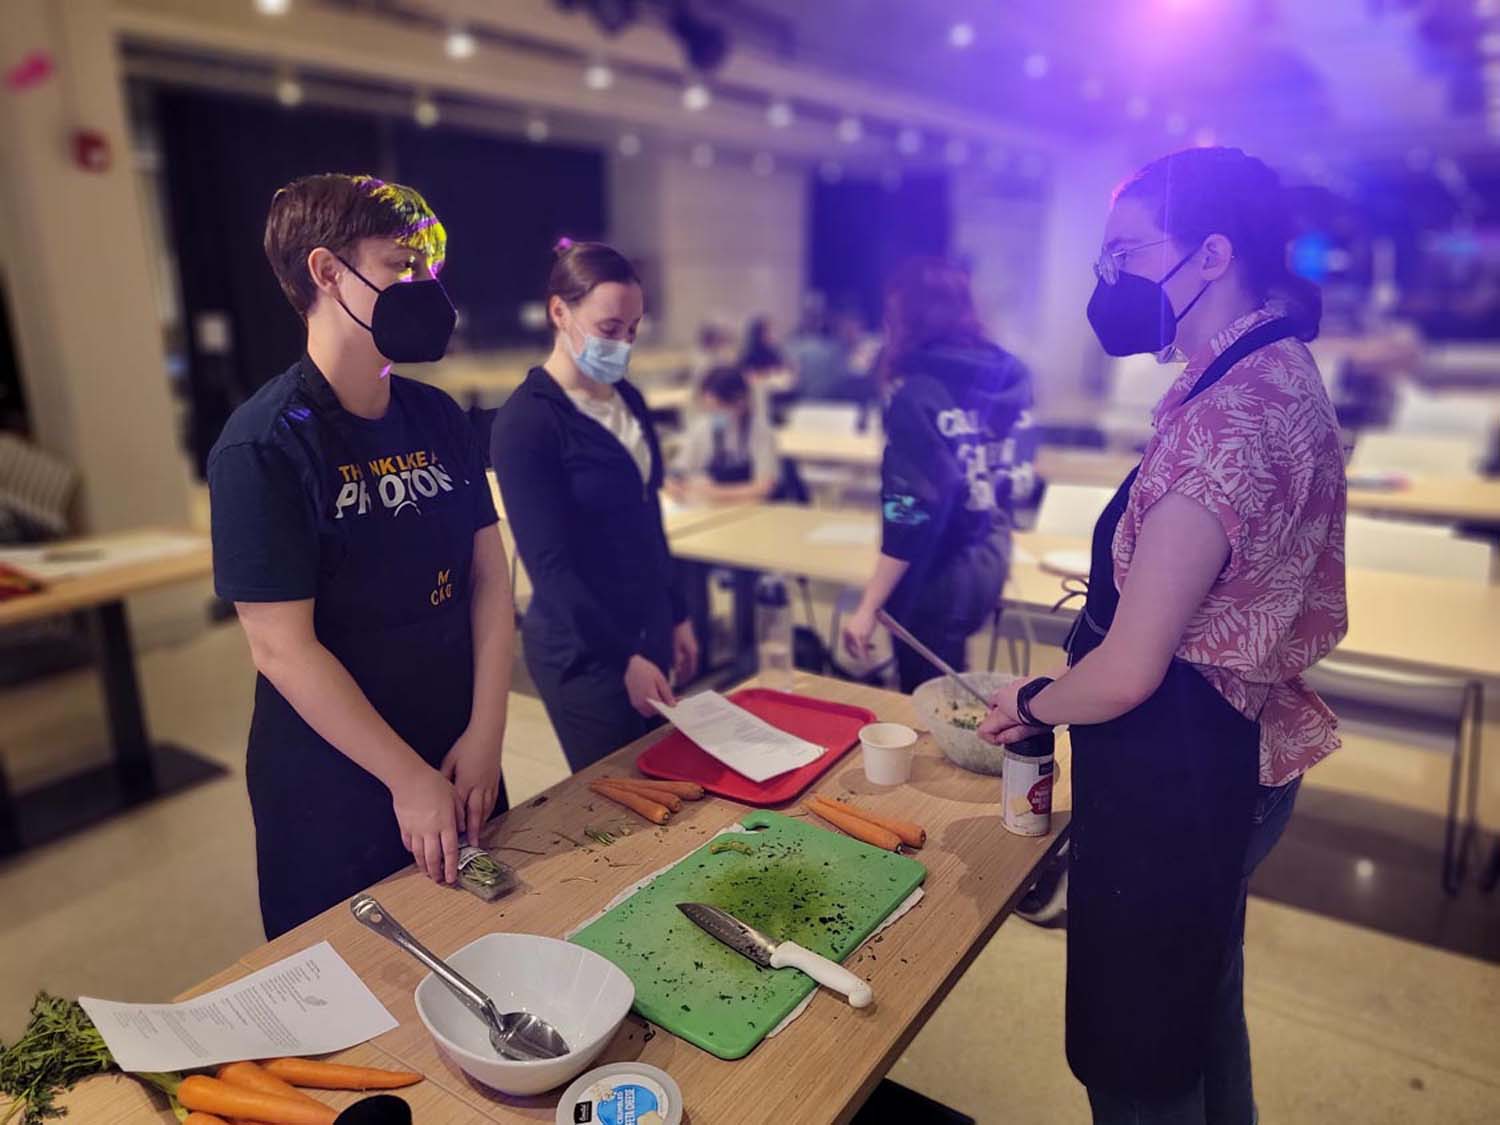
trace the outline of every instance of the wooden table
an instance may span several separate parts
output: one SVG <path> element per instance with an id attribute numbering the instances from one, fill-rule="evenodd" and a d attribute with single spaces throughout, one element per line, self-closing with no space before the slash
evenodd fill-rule
<path id="1" fill-rule="evenodd" d="M 1500 585 L 1363 570 L 1350 570 L 1346 576 L 1351 623 L 1349 633 L 1339 648 L 1339 655 L 1392 669 L 1500 681 Z M 788 505 L 759 505 L 730 521 L 672 536 L 673 555 L 702 563 L 748 570 L 790 573 L 847 586 L 861 586 L 872 572 L 878 553 L 878 514 L 864 509 L 813 509 Z M 1048 552 L 1088 550 L 1087 540 L 1022 532 L 1015 535 L 1016 556 L 1005 591 L 1007 602 L 1027 608 L 1049 610 L 1064 594 L 1061 578 L 1042 569 L 1039 562 Z M 871 528 L 867 542 L 811 542 L 814 531 L 831 526 Z M 1076 600 L 1058 612 L 1072 615 L 1078 606 Z"/>
<path id="2" fill-rule="evenodd" d="M 692 1125 L 739 1125 L 744 1122 L 819 1123 L 848 1121 L 1010 913 L 1040 862 L 1058 845 L 1068 814 L 1055 813 L 1050 837 L 1024 838 L 1005 833 L 999 822 L 1000 780 L 959 771 L 942 758 L 929 735 L 922 736 L 911 784 L 892 790 L 867 784 L 856 749 L 815 787 L 821 794 L 854 796 L 871 807 L 924 823 L 930 843 L 915 856 L 929 868 L 924 901 L 846 964 L 875 987 L 876 1005 L 858 1012 L 825 990 L 789 1028 L 738 1062 L 724 1062 L 631 1015 L 599 1063 L 638 1060 L 666 1069 L 681 1086 Z M 485 842 L 507 848 L 524 886 L 491 906 L 461 891 L 436 886 L 410 868 L 371 888 L 378 899 L 440 957 L 495 929 L 561 937 L 598 911 L 609 899 L 649 873 L 683 857 L 747 810 L 717 798 L 688 804 L 667 828 L 638 831 L 607 849 L 575 846 L 587 824 L 615 817 L 622 811 L 591 795 L 585 783 L 598 774 L 627 772 L 640 752 L 664 734 L 658 731 L 492 823 Z M 454 1122 L 553 1122 L 558 1095 L 512 1100 L 472 1084 L 435 1046 L 414 1012 L 413 992 L 425 972 L 413 959 L 357 923 L 342 903 L 276 941 L 260 947 L 193 991 L 219 986 L 326 938 L 397 1018 L 400 1027 L 335 1058 L 420 1071 L 428 1081 L 404 1091 L 422 1125 Z M 132 1081 L 96 1078 L 61 1100 L 76 1120 L 94 1125 L 173 1120 Z M 796 691 L 869 707 L 883 719 L 916 724 L 909 698 L 867 687 L 798 674 Z"/>
<path id="3" fill-rule="evenodd" d="M 1451 521 L 1488 529 L 1500 529 L 1500 480 L 1475 476 L 1463 477 L 1413 477 L 1400 487 L 1389 489 L 1350 486 L 1348 490 L 1348 509 L 1354 511 L 1434 520 Z"/>
<path id="4" fill-rule="evenodd" d="M 177 746 L 150 741 L 144 714 L 124 601 L 125 597 L 210 576 L 213 570 L 208 540 L 194 536 L 199 542 L 186 551 L 110 564 L 78 576 L 53 580 L 40 592 L 0 602 L 0 629 L 80 611 L 89 615 L 108 723 L 111 760 L 106 764 L 58 780 L 23 794 L 12 794 L 0 767 L 0 856 L 70 834 L 126 809 L 224 773 L 223 767 Z M 47 544 L 49 551 L 90 553 L 137 547 L 159 535 L 184 536 L 187 532 L 143 529 Z"/>
<path id="5" fill-rule="evenodd" d="M 785 458 L 802 461 L 846 465 L 859 468 L 879 468 L 884 450 L 884 436 L 876 432 L 855 433 L 824 433 L 803 429 L 780 429 L 776 434 L 779 453 Z"/>
<path id="6" fill-rule="evenodd" d="M 654 413 L 667 414 L 678 413 L 686 409 L 693 401 L 694 391 L 691 386 L 684 384 L 653 384 L 642 387 L 642 395 L 649 409 Z"/>
<path id="7" fill-rule="evenodd" d="M 1500 528 L 1500 479 L 1471 476 L 1442 477 L 1414 476 L 1397 488 L 1370 488 L 1351 484 L 1348 490 L 1349 511 L 1432 520 L 1450 521 L 1486 528 Z M 1035 459 L 1036 472 L 1044 479 L 1058 483 L 1116 487 L 1139 461 L 1137 455 L 1097 450 L 1043 446 Z"/>

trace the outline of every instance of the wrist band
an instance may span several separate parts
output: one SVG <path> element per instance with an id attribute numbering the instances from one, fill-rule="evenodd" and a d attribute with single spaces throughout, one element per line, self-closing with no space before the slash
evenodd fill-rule
<path id="1" fill-rule="evenodd" d="M 1017 692 L 1017 716 L 1028 726 L 1048 728 L 1054 725 L 1040 720 L 1032 713 L 1030 705 L 1032 699 L 1054 681 L 1050 677 L 1039 677 L 1025 683 Z"/>

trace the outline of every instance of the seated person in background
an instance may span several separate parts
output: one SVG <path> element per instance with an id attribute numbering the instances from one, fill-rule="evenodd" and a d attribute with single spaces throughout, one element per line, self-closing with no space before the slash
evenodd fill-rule
<path id="1" fill-rule="evenodd" d="M 735 363 L 737 350 L 733 331 L 721 319 L 711 318 L 703 321 L 698 328 L 697 339 L 690 363 L 689 378 L 692 385 L 697 388 L 709 372 L 718 367 Z"/>
<path id="2" fill-rule="evenodd" d="M 750 320 L 747 329 L 745 343 L 739 365 L 745 375 L 751 379 L 776 373 L 785 369 L 786 362 L 780 349 L 776 344 L 770 317 L 758 316 Z"/>
<path id="3" fill-rule="evenodd" d="M 787 342 L 785 352 L 787 361 L 796 378 L 799 398 L 806 401 L 825 401 L 838 399 L 848 376 L 848 353 L 846 345 L 835 337 L 828 314 L 822 302 L 809 302 L 797 330 Z"/>
<path id="4" fill-rule="evenodd" d="M 707 373 L 700 388 L 700 410 L 690 424 L 665 491 L 678 502 L 739 502 L 766 500 L 775 494 L 782 471 L 773 433 L 763 409 L 758 409 L 744 374 L 737 366 L 720 366 Z"/>

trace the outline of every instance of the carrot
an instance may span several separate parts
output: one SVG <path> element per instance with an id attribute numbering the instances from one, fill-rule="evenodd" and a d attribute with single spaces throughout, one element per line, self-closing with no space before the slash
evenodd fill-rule
<path id="1" fill-rule="evenodd" d="M 183 1079 L 178 1089 L 178 1101 L 188 1110 L 197 1110 L 232 1118 L 248 1118 L 266 1122 L 270 1125 L 333 1125 L 337 1114 L 332 1108 L 246 1089 L 203 1075 L 192 1075 Z"/>
<path id="2" fill-rule="evenodd" d="M 621 788 L 613 788 L 598 782 L 591 782 L 589 788 L 598 794 L 635 811 L 650 821 L 659 825 L 665 824 L 670 815 L 669 809 L 664 805 L 639 793 Z"/>
<path id="3" fill-rule="evenodd" d="M 182 1121 L 181 1125 L 231 1125 L 225 1119 L 211 1114 L 199 1112 L 192 1112 Z"/>
<path id="4" fill-rule="evenodd" d="M 630 781 L 611 778 L 601 778 L 598 783 L 609 788 L 621 789 L 647 798 L 667 807 L 670 812 L 680 812 L 684 800 L 680 796 L 663 790 L 656 790 L 637 785 Z"/>
<path id="5" fill-rule="evenodd" d="M 686 800 L 693 801 L 704 799 L 704 790 L 702 786 L 696 783 L 690 782 L 642 778 L 631 778 L 630 783 L 638 787 L 646 787 L 670 792 Z"/>
<path id="6" fill-rule="evenodd" d="M 849 802 L 815 796 L 811 800 L 857 816 L 864 820 L 893 832 L 900 837 L 903 843 L 913 848 L 920 848 L 926 843 L 926 833 L 923 827 L 913 822 L 880 816 Z"/>
<path id="7" fill-rule="evenodd" d="M 419 1073 L 339 1064 L 304 1058 L 280 1058 L 263 1062 L 263 1068 L 278 1078 L 298 1086 L 337 1090 L 361 1090 L 394 1089 L 409 1086 L 421 1081 L 423 1076 Z"/>
<path id="8" fill-rule="evenodd" d="M 901 845 L 901 838 L 894 833 L 844 810 L 814 800 L 807 803 L 807 808 L 845 833 L 867 844 L 890 851 L 898 851 Z"/>
<path id="9" fill-rule="evenodd" d="M 255 1062 L 245 1061 L 222 1065 L 216 1074 L 219 1079 L 232 1085 L 270 1095 L 302 1101 L 317 1105 L 322 1104 L 284 1080 L 272 1074 Z"/>

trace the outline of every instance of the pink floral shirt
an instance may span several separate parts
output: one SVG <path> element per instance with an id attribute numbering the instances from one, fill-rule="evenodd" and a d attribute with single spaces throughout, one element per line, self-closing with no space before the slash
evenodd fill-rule
<path id="1" fill-rule="evenodd" d="M 1243 334 L 1275 316 L 1268 306 L 1245 316 L 1211 339 L 1209 348 L 1194 356 L 1153 412 L 1154 429 L 1113 543 L 1116 585 L 1123 587 L 1144 518 L 1152 506 L 1169 492 L 1195 499 L 1219 519 L 1231 547 L 1230 559 L 1184 633 L 1176 656 L 1195 666 L 1240 713 L 1260 721 L 1262 785 L 1282 785 L 1339 747 L 1335 716 L 1300 675 L 1332 650 L 1347 632 L 1344 555 L 1346 486 L 1337 419 L 1314 361 L 1304 343 L 1287 337 L 1241 360 L 1217 383 L 1184 406 L 1183 401 L 1208 364 Z"/>

